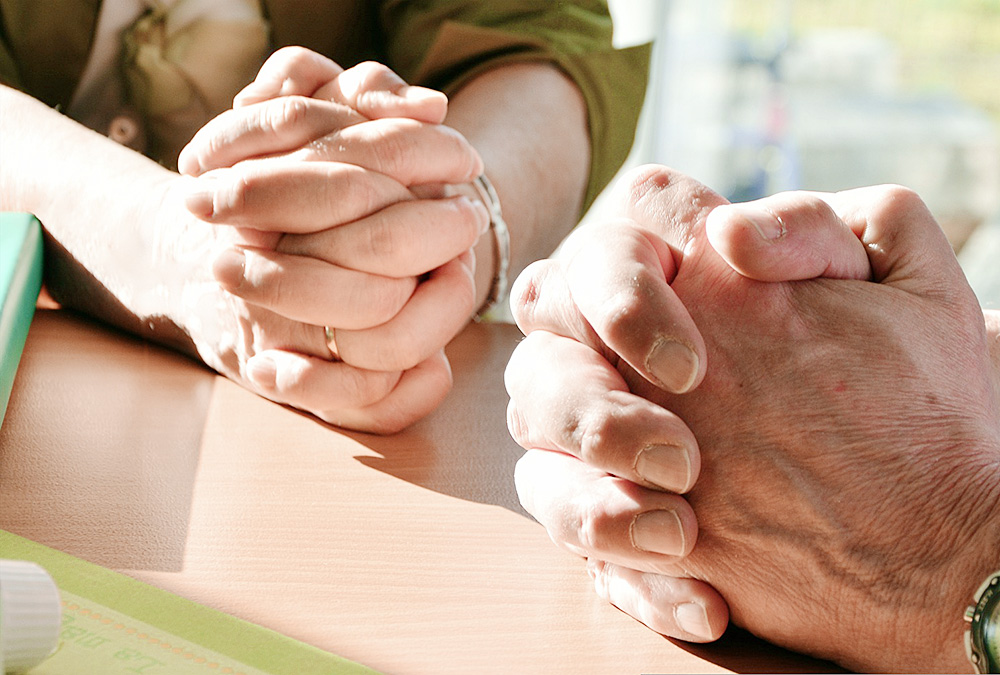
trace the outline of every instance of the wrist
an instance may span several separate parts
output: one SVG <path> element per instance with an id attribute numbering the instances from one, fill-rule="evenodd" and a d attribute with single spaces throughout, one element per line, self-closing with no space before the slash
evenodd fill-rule
<path id="1" fill-rule="evenodd" d="M 969 526 L 965 544 L 957 549 L 954 558 L 954 564 L 949 574 L 944 577 L 944 585 L 949 596 L 955 600 L 947 606 L 947 615 L 942 615 L 944 640 L 942 657 L 948 654 L 948 661 L 942 661 L 941 668 L 950 667 L 960 672 L 972 672 L 973 668 L 965 644 L 969 623 L 964 620 L 966 609 L 972 604 L 977 591 L 988 577 L 1000 569 L 1000 483 L 1000 444 L 985 455 L 978 479 L 974 477 L 968 484 Z"/>
<path id="2" fill-rule="evenodd" d="M 158 167 L 151 171 L 120 178 L 96 195 L 77 222 L 71 214 L 55 211 L 42 216 L 49 240 L 46 250 L 46 283 L 53 296 L 61 305 L 86 313 L 134 334 L 192 355 L 197 354 L 190 337 L 185 305 L 185 292 L 191 285 L 207 281 L 207 274 L 198 268 L 207 266 L 195 243 L 197 239 L 206 240 L 210 226 L 197 221 L 186 213 L 180 200 L 180 176 Z"/>

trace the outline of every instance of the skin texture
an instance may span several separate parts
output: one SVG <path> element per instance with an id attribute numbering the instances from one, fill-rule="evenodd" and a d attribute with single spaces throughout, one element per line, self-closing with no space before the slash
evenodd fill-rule
<path id="1" fill-rule="evenodd" d="M 996 316 L 982 313 L 936 223 L 915 194 L 892 186 L 829 195 L 789 194 L 734 208 L 702 185 L 662 167 L 644 167 L 624 180 L 618 195 L 624 221 L 581 231 L 563 259 L 530 267 L 515 288 L 513 312 L 527 335 L 507 370 L 512 435 L 528 449 L 515 475 L 522 502 L 559 543 L 587 557 L 598 593 L 659 632 L 685 639 L 710 640 L 720 635 L 729 618 L 771 641 L 861 670 L 966 671 L 960 615 L 979 582 L 998 565 L 1000 530 L 1000 412 L 997 405 Z M 704 375 L 693 390 L 668 394 L 645 369 L 654 334 L 692 343 Z M 697 475 L 684 499 L 666 491 L 686 489 L 638 477 L 650 440 L 683 448 Z M 634 271 L 616 278 L 598 267 L 589 286 L 576 283 L 570 270 L 581 255 L 636 262 L 670 282 L 668 287 L 636 283 Z M 562 401 L 550 393 L 586 387 L 578 397 Z M 592 302 L 595 286 L 618 303 Z M 529 378 L 549 383 L 531 393 Z M 693 324 L 704 342 L 690 337 Z M 548 410 L 545 421 L 531 411 Z"/>
<path id="2" fill-rule="evenodd" d="M 551 66 L 536 63 L 504 66 L 471 80 L 450 102 L 440 93 L 407 85 L 386 68 L 368 63 L 347 71 L 309 51 L 292 49 L 276 53 L 230 111 L 206 125 L 180 157 L 181 176 L 85 128 L 11 88 L 0 88 L 5 143 L 0 208 L 35 213 L 43 223 L 47 239 L 46 286 L 59 303 L 183 351 L 261 395 L 300 408 L 336 425 L 380 433 L 394 433 L 431 412 L 451 389 L 451 373 L 442 349 L 485 301 L 493 274 L 487 212 L 477 200 L 424 184 L 464 184 L 482 172 L 487 159 L 515 244 L 513 274 L 574 224 L 588 174 L 589 151 L 584 102 L 573 84 Z M 516 162 L 530 150 L 548 158 L 525 172 Z M 339 361 L 331 361 L 324 326 L 333 328 Z M 515 90 L 518 97 L 495 98 Z M 545 178 L 548 190 L 535 188 Z"/>

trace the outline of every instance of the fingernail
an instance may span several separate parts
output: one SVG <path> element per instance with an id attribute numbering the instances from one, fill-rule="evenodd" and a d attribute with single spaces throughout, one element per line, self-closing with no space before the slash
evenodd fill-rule
<path id="1" fill-rule="evenodd" d="M 671 338 L 664 337 L 657 340 L 650 352 L 646 362 L 647 368 L 657 379 L 663 388 L 673 393 L 684 393 L 691 389 L 697 376 L 699 368 L 699 361 L 697 355 L 690 347 Z"/>
<path id="2" fill-rule="evenodd" d="M 247 361 L 246 368 L 247 376 L 254 385 L 263 389 L 273 389 L 275 385 L 277 372 L 276 364 L 273 359 L 267 356 L 256 356 Z"/>
<path id="3" fill-rule="evenodd" d="M 244 251 L 237 248 L 229 248 L 220 252 L 213 261 L 212 270 L 217 281 L 227 290 L 231 292 L 237 292 L 244 281 L 246 260 Z"/>
<path id="4" fill-rule="evenodd" d="M 738 213 L 745 221 L 752 225 L 763 239 L 770 241 L 775 240 L 783 236 L 787 233 L 787 229 L 784 223 L 779 216 L 768 210 L 750 207 L 738 208 Z"/>
<path id="5" fill-rule="evenodd" d="M 419 86 L 407 86 L 397 91 L 399 96 L 409 101 L 418 103 L 428 101 L 442 101 L 447 104 L 447 96 L 441 92 L 431 89 Z"/>
<path id="6" fill-rule="evenodd" d="M 705 608 L 700 604 L 693 602 L 688 602 L 676 606 L 674 612 L 675 619 L 679 627 L 686 632 L 690 634 L 706 640 L 712 640 L 713 636 L 712 631 Z"/>
<path id="7" fill-rule="evenodd" d="M 636 472 L 645 480 L 666 490 L 679 493 L 684 492 L 688 489 L 691 478 L 691 466 L 688 453 L 683 447 L 672 445 L 652 445 L 643 449 L 638 455 L 635 466 Z"/>
<path id="8" fill-rule="evenodd" d="M 185 206 L 195 216 L 202 219 L 211 219 L 214 214 L 214 202 L 216 190 L 216 179 L 212 176 L 205 175 L 188 180 L 188 190 L 185 196 Z"/>
<path id="9" fill-rule="evenodd" d="M 636 516 L 631 525 L 630 534 L 633 545 L 640 550 L 674 556 L 681 556 L 685 550 L 685 538 L 679 516 L 673 510 L 655 510 L 642 513 Z"/>

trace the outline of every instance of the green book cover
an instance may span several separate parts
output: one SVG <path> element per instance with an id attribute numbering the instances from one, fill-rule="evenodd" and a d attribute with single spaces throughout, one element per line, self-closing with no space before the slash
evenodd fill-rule
<path id="1" fill-rule="evenodd" d="M 13 534 L 0 529 L 0 557 L 35 562 L 47 570 L 59 588 L 63 613 L 59 645 L 54 655 L 29 671 L 29 675 L 262 675 L 378 675 L 373 670 L 262 627 L 180 597 L 176 595 Z"/>
<path id="2" fill-rule="evenodd" d="M 0 386 L 0 424 L 4 417 L 18 363 L 34 311 L 42 280 L 42 238 L 40 223 L 30 215 L 17 213 L 0 213 L 0 304 Z"/>

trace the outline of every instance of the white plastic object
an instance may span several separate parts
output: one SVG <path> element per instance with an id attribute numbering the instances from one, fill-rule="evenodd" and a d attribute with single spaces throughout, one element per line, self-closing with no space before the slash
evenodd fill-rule
<path id="1" fill-rule="evenodd" d="M 32 562 L 0 559 L 0 673 L 21 673 L 39 664 L 54 652 L 58 645 L 62 612 L 58 589 L 51 576 L 40 566 Z"/>

